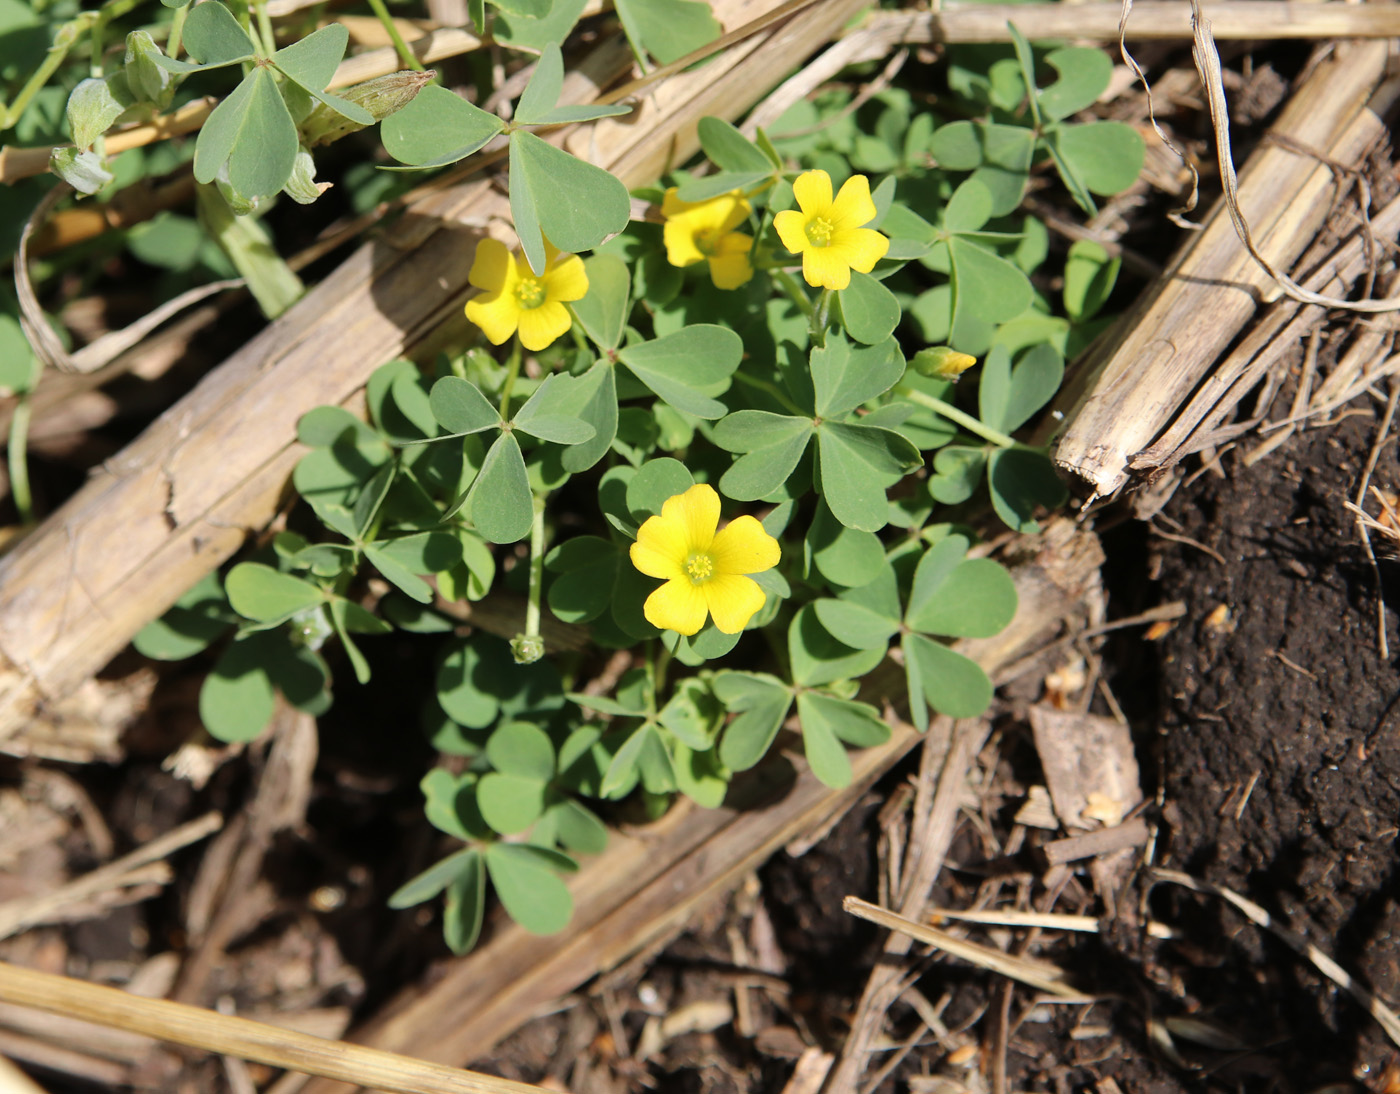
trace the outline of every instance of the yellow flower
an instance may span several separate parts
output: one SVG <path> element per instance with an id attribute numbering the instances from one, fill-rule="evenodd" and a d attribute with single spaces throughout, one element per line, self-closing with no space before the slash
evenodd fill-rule
<path id="1" fill-rule="evenodd" d="M 664 195 L 662 212 L 666 219 L 664 234 L 668 263 L 682 268 L 707 259 L 714 286 L 721 289 L 735 289 L 748 282 L 754 276 L 749 257 L 753 241 L 751 237 L 733 230 L 748 218 L 751 208 L 740 192 L 734 191 L 702 202 L 692 203 L 680 201 L 676 188 L 669 188 Z"/>
<path id="2" fill-rule="evenodd" d="M 488 237 L 478 245 L 469 277 L 470 284 L 484 292 L 466 302 L 466 317 L 479 327 L 493 344 L 500 345 L 518 330 L 522 346 L 531 351 L 541 351 L 570 329 L 572 318 L 564 304 L 583 298 L 588 290 L 588 279 L 581 259 L 575 255 L 563 254 L 546 240 L 546 264 L 542 275 L 535 276 L 523 254 L 511 254 L 503 244 Z"/>
<path id="3" fill-rule="evenodd" d="M 740 516 L 717 533 L 720 503 L 714 488 L 698 483 L 665 502 L 660 516 L 652 516 L 642 525 L 630 553 L 633 565 L 646 576 L 666 579 L 666 583 L 652 593 L 644 604 L 644 617 L 656 627 L 694 636 L 703 626 L 709 613 L 718 629 L 727 634 L 738 634 L 765 602 L 765 591 L 747 575 L 771 569 L 780 558 L 779 544 L 753 516 Z"/>
<path id="4" fill-rule="evenodd" d="M 811 170 L 800 175 L 793 183 L 794 194 L 801 210 L 778 211 L 773 224 L 787 250 L 803 255 L 803 276 L 809 285 L 834 290 L 844 289 L 849 285 L 851 269 L 868 274 L 888 250 L 889 240 L 875 230 L 862 227 L 877 216 L 866 177 L 858 175 L 848 178 L 833 201 L 830 176 L 824 170 Z"/>

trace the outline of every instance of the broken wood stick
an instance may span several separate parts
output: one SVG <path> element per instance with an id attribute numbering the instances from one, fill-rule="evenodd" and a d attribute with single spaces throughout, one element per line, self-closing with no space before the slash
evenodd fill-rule
<path id="1" fill-rule="evenodd" d="M 1208 374 L 1224 349 L 1253 316 L 1259 304 L 1277 295 L 1277 288 L 1242 247 L 1222 201 L 1207 216 L 1204 229 L 1192 235 L 1163 276 L 1074 371 L 1058 402 L 1069 410 L 1053 455 L 1058 466 L 1086 481 L 1095 497 L 1111 495 L 1129 482 L 1129 461 L 1154 441 Z M 1375 92 L 1384 76 L 1387 46 L 1380 42 L 1341 43 L 1334 54 L 1317 66 L 1287 104 L 1271 132 L 1285 137 L 1290 147 L 1266 140 L 1240 172 L 1239 201 L 1262 251 L 1276 267 L 1288 268 L 1315 236 L 1327 214 L 1336 176 L 1327 164 L 1294 149 L 1308 148 L 1345 167 L 1358 163 L 1385 131 L 1383 116 L 1392 104 L 1396 88 Z"/>

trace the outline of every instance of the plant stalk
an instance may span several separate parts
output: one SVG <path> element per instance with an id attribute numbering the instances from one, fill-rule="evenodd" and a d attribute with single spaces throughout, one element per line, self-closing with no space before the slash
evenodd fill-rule
<path id="1" fill-rule="evenodd" d="M 399 32 L 383 0 L 368 0 L 371 9 L 384 26 L 401 60 L 408 68 L 418 71 L 424 71 L 424 66 L 412 52 Z"/>
<path id="2" fill-rule="evenodd" d="M 900 384 L 894 389 L 896 394 L 931 410 L 992 444 L 1002 448 L 1015 448 L 1018 444 L 1014 438 L 1005 433 L 988 426 L 973 416 L 942 400 L 917 389 Z"/>
<path id="3" fill-rule="evenodd" d="M 26 391 L 19 394 L 13 413 L 7 445 L 8 466 L 11 483 L 11 491 L 18 513 L 19 523 L 25 527 L 34 523 L 34 513 L 27 461 L 27 439 L 32 410 L 31 393 Z"/>

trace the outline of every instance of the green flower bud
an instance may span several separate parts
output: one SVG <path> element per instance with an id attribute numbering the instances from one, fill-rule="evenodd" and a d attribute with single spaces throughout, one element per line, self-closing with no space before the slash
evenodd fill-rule
<path id="1" fill-rule="evenodd" d="M 912 362 L 912 366 L 920 375 L 939 380 L 955 380 L 965 371 L 976 363 L 975 357 L 952 349 L 946 346 L 926 348 L 917 353 Z"/>

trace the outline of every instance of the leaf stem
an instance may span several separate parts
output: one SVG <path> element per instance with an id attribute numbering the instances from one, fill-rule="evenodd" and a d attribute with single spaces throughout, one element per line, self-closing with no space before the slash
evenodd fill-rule
<path id="1" fill-rule="evenodd" d="M 1017 441 L 1007 434 L 991 427 L 949 403 L 943 400 L 912 387 L 900 384 L 894 390 L 896 394 L 929 409 L 955 423 L 968 431 L 1001 448 L 1011 448 L 1019 446 Z"/>
<path id="2" fill-rule="evenodd" d="M 543 572 L 546 543 L 544 517 L 544 499 L 535 494 L 532 498 L 533 516 L 531 527 L 528 595 L 524 631 L 511 641 L 512 652 L 517 663 L 526 664 L 539 660 L 545 652 L 544 640 L 540 632 Z"/>
<path id="3" fill-rule="evenodd" d="M 513 389 L 519 374 L 522 358 L 522 345 L 517 334 L 513 341 L 506 368 L 506 375 L 501 388 L 499 412 L 503 421 L 510 421 L 509 404 Z"/>
<path id="4" fill-rule="evenodd" d="M 97 18 L 97 12 L 86 12 L 59 28 L 54 41 L 41 65 L 32 75 L 0 118 L 0 132 L 14 126 L 35 96 L 44 86 L 65 60 L 68 53 L 79 37 Z"/>
<path id="5" fill-rule="evenodd" d="M 27 464 L 27 439 L 31 414 L 31 392 L 25 391 L 19 394 L 12 415 L 7 451 L 11 490 L 18 514 L 20 525 L 27 526 L 34 523 L 34 511 Z"/>
<path id="6" fill-rule="evenodd" d="M 792 276 L 784 269 L 773 269 L 771 273 L 773 278 L 795 304 L 811 324 L 814 318 L 814 312 L 811 301 Z"/>
<path id="7" fill-rule="evenodd" d="M 257 22 L 259 35 L 265 55 L 270 59 L 276 51 L 276 41 L 271 21 L 266 9 L 266 0 L 255 0 L 254 9 Z"/>
<path id="8" fill-rule="evenodd" d="M 732 375 L 734 379 L 752 388 L 766 393 L 795 415 L 806 417 L 810 416 L 805 412 L 773 383 L 760 378 L 749 376 L 741 371 L 737 371 Z"/>
<path id="9" fill-rule="evenodd" d="M 192 5 L 186 4 L 174 9 L 170 32 L 166 42 L 166 51 L 168 56 L 176 58 L 181 48 L 184 22 Z"/>
<path id="10" fill-rule="evenodd" d="M 409 48 L 399 32 L 383 0 L 368 0 L 370 7 L 384 26 L 401 60 L 407 67 L 416 71 L 425 71 L 424 66 Z"/>

